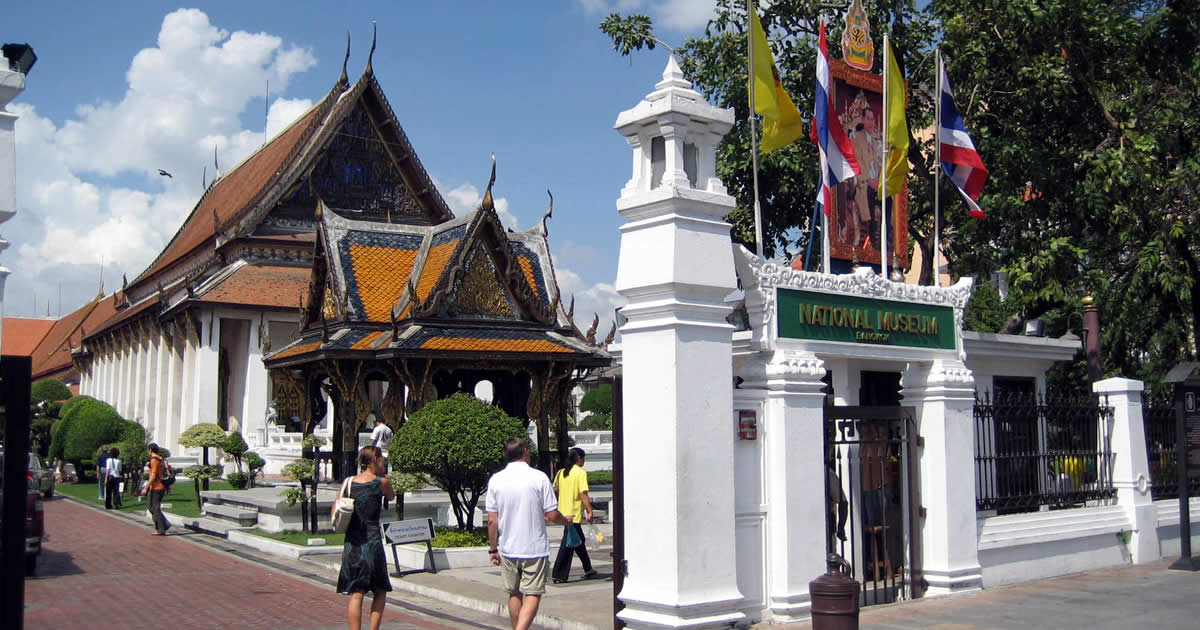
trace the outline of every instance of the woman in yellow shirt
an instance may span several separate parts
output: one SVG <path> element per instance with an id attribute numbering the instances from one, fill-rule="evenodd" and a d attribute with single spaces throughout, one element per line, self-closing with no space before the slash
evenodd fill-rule
<path id="1" fill-rule="evenodd" d="M 553 485 L 558 494 L 558 511 L 571 522 L 565 526 L 561 543 L 552 572 L 553 583 L 567 583 L 573 554 L 578 555 L 585 571 L 584 580 L 593 577 L 598 573 L 592 568 L 591 562 L 584 544 L 584 534 L 580 523 L 585 514 L 588 522 L 592 522 L 593 512 L 588 492 L 589 490 L 587 474 L 583 467 L 585 454 L 581 448 L 572 448 L 569 452 L 566 466 L 556 474 Z M 568 546 L 568 538 L 572 531 L 577 542 L 576 546 Z"/>

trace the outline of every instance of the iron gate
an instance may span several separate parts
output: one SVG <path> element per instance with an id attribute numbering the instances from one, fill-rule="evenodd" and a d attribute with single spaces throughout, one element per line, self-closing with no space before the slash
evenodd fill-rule
<path id="1" fill-rule="evenodd" d="M 854 577 L 861 585 L 860 601 L 863 606 L 919 598 L 924 590 L 920 559 L 920 509 L 916 456 L 918 443 L 912 407 L 882 407 L 849 406 L 825 408 L 826 543 L 828 552 L 838 553 L 851 563 Z"/>

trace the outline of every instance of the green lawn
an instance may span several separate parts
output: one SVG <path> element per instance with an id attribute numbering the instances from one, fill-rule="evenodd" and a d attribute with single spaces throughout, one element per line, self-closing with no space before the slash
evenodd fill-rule
<path id="1" fill-rule="evenodd" d="M 179 480 L 163 499 L 164 511 L 184 517 L 196 517 L 200 515 L 200 510 L 196 503 L 196 498 L 193 481 Z M 98 505 L 103 506 L 105 501 L 97 499 L 98 491 L 97 485 L 94 481 L 89 483 L 61 483 L 56 485 L 56 492 Z M 123 506 L 120 511 L 129 513 L 142 512 L 148 508 L 148 497 L 143 497 L 139 503 L 138 497 L 125 494 L 122 497 Z M 221 481 L 210 481 L 210 490 L 228 490 L 232 489 L 228 483 Z M 164 507 L 170 503 L 171 507 Z"/>
<path id="2" fill-rule="evenodd" d="M 287 530 L 283 532 L 276 533 L 266 532 L 258 528 L 244 532 L 254 535 L 291 544 L 301 546 L 307 546 L 307 540 L 310 538 L 324 538 L 326 546 L 340 546 L 344 544 L 345 535 L 341 533 L 325 532 L 317 534 L 311 534 L 293 530 Z"/>

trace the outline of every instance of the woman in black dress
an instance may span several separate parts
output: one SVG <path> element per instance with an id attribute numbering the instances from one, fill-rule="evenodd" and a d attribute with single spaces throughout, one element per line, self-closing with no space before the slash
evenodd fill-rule
<path id="1" fill-rule="evenodd" d="M 386 461 L 378 447 L 366 446 L 359 451 L 358 462 L 362 472 L 350 480 L 349 494 L 354 500 L 354 512 L 345 535 L 343 558 L 336 591 L 350 595 L 348 610 L 348 624 L 351 629 L 360 629 L 364 594 L 369 591 L 373 594 L 370 619 L 370 630 L 380 629 L 387 591 L 392 591 L 379 521 L 383 497 L 393 500 L 395 495 L 386 474 Z"/>

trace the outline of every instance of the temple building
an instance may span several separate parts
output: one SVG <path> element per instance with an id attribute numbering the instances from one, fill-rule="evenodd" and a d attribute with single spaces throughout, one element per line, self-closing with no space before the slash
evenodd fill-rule
<path id="1" fill-rule="evenodd" d="M 403 412 L 487 378 L 495 384 L 496 402 L 516 417 L 546 420 L 561 398 L 544 395 L 548 387 L 567 387 L 591 365 L 608 365 L 608 355 L 584 339 L 560 301 L 546 241 L 545 221 L 527 233 L 504 232 L 487 197 L 479 210 L 457 219 L 432 183 L 375 78 L 370 59 L 362 76 L 351 85 L 345 70 L 328 94 L 250 157 L 210 185 L 178 231 L 147 269 L 112 295 L 93 302 L 60 345 L 78 371 L 80 392 L 113 404 L 119 413 L 148 427 L 152 439 L 178 455 L 190 455 L 178 445 L 179 434 L 197 422 L 240 431 L 273 472 L 299 455 L 300 432 L 324 433 L 351 452 L 369 414 L 381 415 L 394 427 L 403 421 Z M 273 372 L 262 361 L 273 353 Z M 341 395 L 361 385 L 361 395 Z"/>

